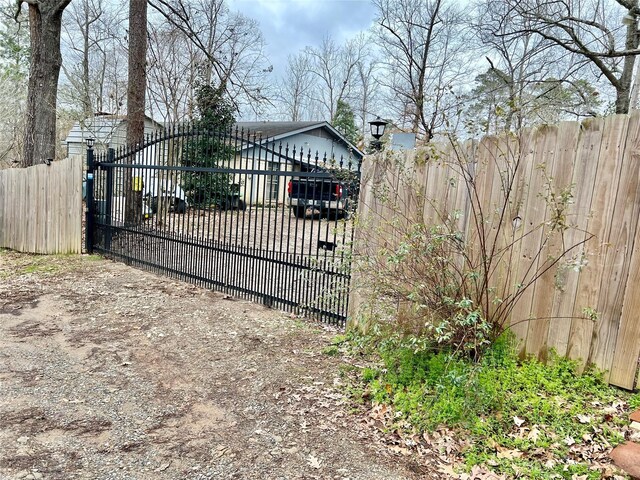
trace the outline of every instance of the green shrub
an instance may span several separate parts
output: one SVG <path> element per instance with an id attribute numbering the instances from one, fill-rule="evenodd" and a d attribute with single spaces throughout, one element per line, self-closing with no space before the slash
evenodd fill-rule
<path id="1" fill-rule="evenodd" d="M 416 157 L 391 151 L 377 158 L 385 174 L 372 180 L 370 190 L 371 206 L 357 223 L 361 231 L 360 250 L 368 254 L 355 256 L 355 268 L 361 273 L 358 278 L 368 312 L 366 327 L 373 323 L 392 324 L 398 333 L 429 343 L 431 347 L 449 349 L 479 360 L 514 320 L 511 316 L 519 300 L 547 272 L 555 273 L 569 267 L 579 270 L 585 265 L 580 257 L 572 257 L 583 242 L 572 244 L 566 233 L 574 227 L 567 221 L 567 211 L 573 202 L 572 185 L 556 185 L 544 165 L 536 165 L 535 174 L 542 186 L 539 196 L 546 206 L 542 211 L 546 216 L 539 223 L 521 222 L 522 187 L 519 182 L 528 156 L 521 141 L 524 137 L 514 135 L 481 143 L 484 161 L 480 162 L 468 145 L 462 145 L 452 136 L 446 148 L 427 144 L 424 163 Z M 485 197 L 485 168 L 499 180 L 500 188 L 493 187 L 491 201 Z M 527 255 L 520 255 L 523 243 L 533 235 L 541 238 Z M 425 186 L 425 177 L 440 183 Z M 596 317 L 598 313 L 591 309 L 588 318 Z M 587 233 L 584 243 L 593 237 Z"/>

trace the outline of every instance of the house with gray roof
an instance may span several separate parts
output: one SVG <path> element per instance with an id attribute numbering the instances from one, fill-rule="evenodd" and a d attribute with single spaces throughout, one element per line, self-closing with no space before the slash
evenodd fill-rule
<path id="1" fill-rule="evenodd" d="M 355 170 L 365 154 L 347 140 L 332 126 L 327 121 L 299 122 L 262 121 L 264 122 L 237 122 L 236 126 L 246 132 L 251 132 L 251 136 L 257 138 L 255 143 L 244 142 L 238 152 L 235 158 L 248 168 L 269 171 L 291 171 L 293 176 L 297 172 L 329 167 Z M 246 203 L 267 202 L 284 203 L 286 199 L 287 177 L 280 175 L 257 175 L 237 180 L 242 184 L 241 193 Z"/>
<path id="2" fill-rule="evenodd" d="M 343 159 L 345 164 L 350 160 L 356 163 L 362 159 L 364 155 L 358 148 L 343 137 L 332 125 L 325 121 L 293 122 L 271 121 L 264 121 L 260 122 L 237 122 L 237 126 L 245 131 L 249 131 L 263 139 L 263 144 L 267 142 L 272 144 L 288 146 L 291 158 L 299 158 L 302 151 L 304 157 L 308 157 L 309 152 L 315 157 L 339 160 Z M 243 156 L 250 155 L 251 145 L 244 145 L 242 151 Z"/>

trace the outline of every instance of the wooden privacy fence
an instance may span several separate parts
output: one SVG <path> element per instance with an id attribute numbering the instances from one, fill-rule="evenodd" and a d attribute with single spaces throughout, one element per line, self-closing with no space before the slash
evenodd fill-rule
<path id="1" fill-rule="evenodd" d="M 353 252 L 356 259 L 378 255 L 382 247 L 392 245 L 399 225 L 418 221 L 432 226 L 442 221 L 442 212 L 457 213 L 454 218 L 462 240 L 472 252 L 478 246 L 478 227 L 470 219 L 480 204 L 486 215 L 483 223 L 487 237 L 499 230 L 496 222 L 502 222 L 502 230 L 521 240 L 510 247 L 509 253 L 502 256 L 495 270 L 496 289 L 503 295 L 512 294 L 533 277 L 532 272 L 552 263 L 564 248 L 575 245 L 569 254 L 542 275 L 521 294 L 510 315 L 511 328 L 520 339 L 523 352 L 545 358 L 549 349 L 605 370 L 608 383 L 630 389 L 636 386 L 640 346 L 640 113 L 620 115 L 537 128 L 516 136 L 490 137 L 456 146 L 453 142 L 441 148 L 431 147 L 409 152 L 387 152 L 366 158 L 363 166 L 359 212 L 359 227 Z M 350 303 L 351 319 L 372 306 L 356 270 Z M 472 200 L 459 168 L 461 158 L 473 173 L 478 196 Z M 498 215 L 505 193 L 505 175 L 515 177 L 504 218 Z M 560 236 L 551 236 L 551 225 L 559 220 L 570 227 Z M 557 217 L 556 202 L 560 202 L 564 191 L 567 210 Z M 511 243 L 505 234 L 494 239 L 499 248 Z"/>
<path id="2" fill-rule="evenodd" d="M 18 251 L 45 254 L 68 253 L 81 253 L 82 193 L 82 158 L 72 158 L 56 162 L 18 169 L 0 170 L 0 247 L 13 249 Z"/>

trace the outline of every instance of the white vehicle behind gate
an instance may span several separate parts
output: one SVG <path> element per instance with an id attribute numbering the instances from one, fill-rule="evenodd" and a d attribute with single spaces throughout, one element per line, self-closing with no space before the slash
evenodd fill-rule
<path id="1" fill-rule="evenodd" d="M 188 206 L 188 202 L 184 191 L 179 185 L 171 183 L 169 180 L 162 180 L 155 177 L 146 177 L 143 181 L 143 197 L 154 214 L 158 212 L 159 199 L 163 198 L 167 199 L 170 211 L 178 213 L 185 213 Z"/>

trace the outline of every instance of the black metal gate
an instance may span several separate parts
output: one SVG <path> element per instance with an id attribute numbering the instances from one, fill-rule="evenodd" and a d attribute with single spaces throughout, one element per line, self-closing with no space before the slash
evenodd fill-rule
<path id="1" fill-rule="evenodd" d="M 176 127 L 146 138 L 143 146 L 101 150 L 99 144 L 87 150 L 87 250 L 134 265 L 272 306 L 343 326 L 347 314 L 350 277 L 350 248 L 353 238 L 352 214 L 356 204 L 360 173 L 360 154 L 334 157 L 284 144 L 238 128 L 222 131 L 202 131 L 189 127 Z"/>

